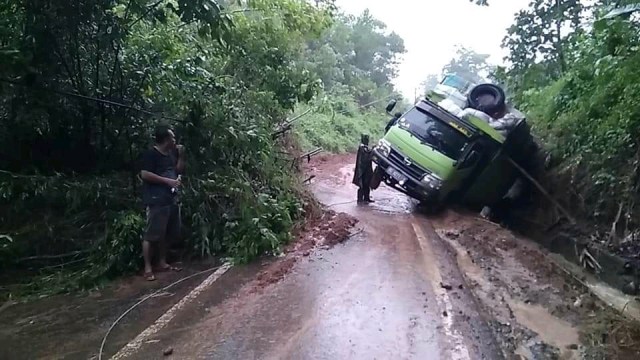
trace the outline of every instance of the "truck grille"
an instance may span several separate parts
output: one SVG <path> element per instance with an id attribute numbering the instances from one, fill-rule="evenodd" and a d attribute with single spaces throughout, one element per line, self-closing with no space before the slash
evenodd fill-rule
<path id="1" fill-rule="evenodd" d="M 405 171 L 409 175 L 417 180 L 421 180 L 422 178 L 427 172 L 423 169 L 412 162 L 410 165 L 407 165 L 405 161 L 405 157 L 399 153 L 399 152 L 392 148 L 390 153 L 388 157 L 389 161 L 394 165 Z"/>

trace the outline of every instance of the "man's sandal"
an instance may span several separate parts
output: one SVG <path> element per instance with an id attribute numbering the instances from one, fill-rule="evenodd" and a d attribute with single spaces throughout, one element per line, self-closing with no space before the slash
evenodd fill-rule
<path id="1" fill-rule="evenodd" d="M 153 273 L 154 272 L 145 272 L 144 275 L 145 280 L 150 281 L 155 281 L 156 279 Z"/>
<path id="2" fill-rule="evenodd" d="M 171 271 L 178 272 L 182 270 L 182 268 L 170 265 L 166 266 L 168 267 L 163 267 L 159 268 L 159 271 L 164 272 Z"/>

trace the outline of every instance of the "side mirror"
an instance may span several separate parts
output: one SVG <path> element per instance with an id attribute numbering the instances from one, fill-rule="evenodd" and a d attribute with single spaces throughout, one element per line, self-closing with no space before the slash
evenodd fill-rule
<path id="1" fill-rule="evenodd" d="M 398 102 L 394 99 L 393 99 L 391 100 L 390 100 L 385 109 L 387 113 L 390 113 L 395 107 L 397 103 Z"/>

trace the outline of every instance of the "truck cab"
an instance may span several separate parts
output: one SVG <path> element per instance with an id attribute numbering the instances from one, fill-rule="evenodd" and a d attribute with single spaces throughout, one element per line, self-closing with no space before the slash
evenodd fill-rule
<path id="1" fill-rule="evenodd" d="M 455 201 L 461 201 L 472 205 L 483 206 L 497 203 L 516 180 L 517 174 L 510 162 L 508 150 L 519 146 L 516 144 L 529 135 L 528 128 L 524 119 L 515 127 L 519 129 L 514 136 L 510 135 L 506 136 L 493 128 L 478 112 L 468 111 L 464 112 L 464 116 L 459 116 L 462 109 L 456 106 L 447 107 L 443 106 L 455 91 L 449 90 L 449 95 L 441 89 L 420 101 L 403 114 L 373 149 L 373 161 L 377 164 L 371 187 L 375 188 L 382 182 L 422 202 L 435 205 Z M 456 84 L 468 89 L 470 84 L 458 81 Z M 396 103 L 391 102 L 387 108 L 390 113 Z M 460 95 L 453 95 L 455 101 L 459 100 Z"/>

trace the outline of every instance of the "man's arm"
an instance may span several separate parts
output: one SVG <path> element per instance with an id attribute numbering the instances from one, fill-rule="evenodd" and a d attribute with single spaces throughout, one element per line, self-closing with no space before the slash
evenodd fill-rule
<path id="1" fill-rule="evenodd" d="M 169 187 L 176 187 L 179 183 L 179 181 L 177 180 L 172 179 L 160 176 L 152 172 L 145 170 L 141 170 L 141 177 L 143 181 L 146 181 L 150 183 L 160 184 L 165 185 Z"/>
<path id="2" fill-rule="evenodd" d="M 155 158 L 151 152 L 146 152 L 143 156 L 142 167 L 140 173 L 142 180 L 150 183 L 159 184 L 165 185 L 169 187 L 175 187 L 181 183 L 177 180 L 176 180 L 160 176 L 153 172 L 155 168 Z"/>

